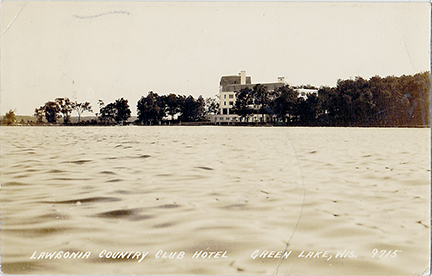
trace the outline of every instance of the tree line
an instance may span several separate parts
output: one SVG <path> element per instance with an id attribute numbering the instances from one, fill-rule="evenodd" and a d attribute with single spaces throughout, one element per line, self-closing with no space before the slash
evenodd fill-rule
<path id="1" fill-rule="evenodd" d="M 258 117 L 260 122 L 271 123 L 276 125 L 313 126 L 429 126 L 430 72 L 424 72 L 413 75 L 391 76 L 383 77 L 375 76 L 367 80 L 360 77 L 354 79 L 338 80 L 335 87 L 322 86 L 319 89 L 309 85 L 295 87 L 286 85 L 270 92 L 264 84 L 257 84 L 252 89 L 246 88 L 242 89 L 236 93 L 236 99 L 232 111 L 239 116 L 241 122 L 247 122 L 252 117 Z M 165 123 L 198 122 L 205 120 L 210 115 L 219 113 L 219 97 L 208 98 L 179 95 L 174 94 L 162 95 L 150 91 L 147 96 L 142 96 L 137 103 L 137 118 L 134 123 L 140 125 L 153 125 Z M 65 125 L 72 124 L 71 115 L 74 110 L 78 116 L 78 124 L 110 125 L 130 123 L 131 113 L 128 100 L 121 98 L 107 105 L 99 99 L 99 112 L 95 114 L 97 118 L 90 121 L 81 122 L 81 115 L 86 112 L 93 113 L 92 105 L 88 102 L 81 103 L 65 98 L 57 98 L 35 109 L 34 115 L 38 124 L 59 124 L 60 118 Z M 14 124 L 16 120 L 14 111 L 10 110 L 2 119 L 2 124 Z M 298 88 L 318 89 L 318 94 L 310 94 L 306 97 L 299 97 Z"/>
<path id="2" fill-rule="evenodd" d="M 46 121 L 53 124 L 57 123 L 60 118 L 63 118 L 63 124 L 70 124 L 71 122 L 70 120 L 72 111 L 76 111 L 78 115 L 78 123 L 82 122 L 81 121 L 81 115 L 85 112 L 93 112 L 90 102 L 80 103 L 76 101 L 74 102 L 67 98 L 57 98 L 53 101 L 49 101 L 40 107 L 35 109 L 34 116 L 36 117 L 37 123 L 43 123 L 44 117 Z"/>
<path id="3" fill-rule="evenodd" d="M 164 120 L 168 119 L 171 122 L 197 122 L 204 121 L 209 114 L 218 114 L 219 107 L 218 98 L 210 98 L 204 99 L 201 95 L 196 99 L 192 96 L 177 95 L 172 93 L 168 95 L 159 95 L 151 91 L 150 91 L 146 97 L 142 96 L 137 104 L 137 124 L 146 125 L 158 124 Z"/>
<path id="4" fill-rule="evenodd" d="M 192 96 L 177 95 L 172 93 L 168 95 L 159 95 L 151 90 L 147 96 L 142 96 L 137 103 L 137 120 L 132 123 L 143 125 L 150 125 L 159 124 L 169 121 L 170 123 L 187 122 L 197 122 L 205 120 L 205 117 L 210 114 L 216 114 L 219 108 L 218 98 L 210 98 L 204 99 L 201 95 L 196 99 Z M 67 98 L 57 98 L 53 101 L 49 101 L 35 110 L 34 115 L 38 124 L 50 123 L 51 124 L 59 124 L 62 118 L 62 124 L 67 125 L 72 124 L 71 119 L 71 113 L 76 110 L 78 117 L 78 124 L 107 125 L 124 125 L 130 123 L 131 112 L 128 99 L 120 98 L 111 103 L 105 104 L 103 100 L 98 100 L 99 112 L 95 114 L 97 119 L 93 119 L 89 121 L 81 122 L 81 115 L 85 112 L 93 113 L 92 107 L 89 102 L 82 103 L 74 102 Z"/>
<path id="5" fill-rule="evenodd" d="M 296 88 L 288 85 L 279 88 L 274 91 L 268 91 L 265 85 L 257 84 L 251 89 L 245 88 L 236 93 L 236 101 L 233 108 L 234 113 L 239 115 L 241 122 L 248 121 L 251 116 L 260 116 L 260 121 L 264 121 L 282 125 L 319 126 L 430 126 L 429 115 L 430 76 L 429 71 L 412 75 L 404 75 L 399 77 L 391 76 L 383 78 L 375 76 L 368 80 L 358 77 L 354 79 L 338 80 L 336 87 L 321 86 L 316 94 L 310 94 L 305 98 L 299 96 Z"/>

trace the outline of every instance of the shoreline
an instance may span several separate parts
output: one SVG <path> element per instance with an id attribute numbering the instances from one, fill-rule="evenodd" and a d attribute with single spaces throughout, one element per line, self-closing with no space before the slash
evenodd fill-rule
<path id="1" fill-rule="evenodd" d="M 431 125 L 386 125 L 382 126 L 378 125 L 361 125 L 357 126 L 333 125 L 291 125 L 263 123 L 223 123 L 201 122 L 191 122 L 171 123 L 148 125 L 143 125 L 132 123 L 128 123 L 123 125 L 119 124 L 113 124 L 87 123 L 83 123 L 69 124 L 51 124 L 45 123 L 39 124 L 35 123 L 21 124 L 1 125 L 1 127 L 68 127 L 114 127 L 135 126 L 139 127 L 178 126 L 218 126 L 241 127 L 288 127 L 295 128 L 302 127 L 325 128 L 417 128 L 421 129 L 426 128 L 431 128 Z"/>

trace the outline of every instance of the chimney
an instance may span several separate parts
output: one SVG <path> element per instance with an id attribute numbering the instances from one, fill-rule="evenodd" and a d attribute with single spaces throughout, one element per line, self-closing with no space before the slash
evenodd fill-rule
<path id="1" fill-rule="evenodd" d="M 241 80 L 241 84 L 246 84 L 246 71 L 241 71 L 240 74 Z"/>
<path id="2" fill-rule="evenodd" d="M 285 83 L 285 77 L 278 77 L 278 82 L 281 83 Z"/>

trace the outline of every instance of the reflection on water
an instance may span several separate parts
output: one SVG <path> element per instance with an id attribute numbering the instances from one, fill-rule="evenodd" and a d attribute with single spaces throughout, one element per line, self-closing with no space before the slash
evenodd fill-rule
<path id="1" fill-rule="evenodd" d="M 1 251 L 3 272 L 17 274 L 256 274 L 333 275 L 337 274 L 366 275 L 419 274 L 428 267 L 429 259 L 430 146 L 429 129 L 283 128 L 214 127 L 1 127 Z M 133 251 L 137 258 L 107 258 L 102 251 L 126 255 Z M 372 255 L 377 249 L 386 251 L 382 258 Z"/>

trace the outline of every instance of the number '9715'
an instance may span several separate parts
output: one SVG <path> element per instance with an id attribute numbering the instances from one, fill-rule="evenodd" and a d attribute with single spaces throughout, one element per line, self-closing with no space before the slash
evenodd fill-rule
<path id="1" fill-rule="evenodd" d="M 393 258 L 397 257 L 398 253 L 400 253 L 403 251 L 401 250 L 379 250 L 375 248 L 372 252 L 372 258 L 386 258 L 390 257 Z"/>

